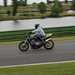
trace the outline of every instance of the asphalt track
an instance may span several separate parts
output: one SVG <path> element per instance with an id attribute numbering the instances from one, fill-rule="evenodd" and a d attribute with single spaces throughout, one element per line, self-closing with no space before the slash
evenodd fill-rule
<path id="1" fill-rule="evenodd" d="M 0 66 L 7 66 L 14 65 L 29 64 L 39 63 L 50 62 L 55 62 L 62 61 L 75 60 L 75 40 L 70 40 L 66 41 L 58 41 L 60 42 L 55 41 L 55 47 L 51 50 L 46 50 L 42 48 L 42 49 L 37 50 L 33 50 L 29 49 L 30 50 L 24 53 L 20 52 L 18 48 L 18 44 L 20 42 L 17 42 L 17 44 L 11 45 L 13 44 L 1 45 L 0 43 Z"/>

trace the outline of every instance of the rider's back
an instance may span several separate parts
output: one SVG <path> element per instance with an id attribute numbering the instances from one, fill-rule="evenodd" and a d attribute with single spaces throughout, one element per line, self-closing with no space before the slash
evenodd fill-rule
<path id="1" fill-rule="evenodd" d="M 42 27 L 40 26 L 32 32 L 36 33 L 34 34 L 37 35 L 45 36 L 45 33 Z"/>

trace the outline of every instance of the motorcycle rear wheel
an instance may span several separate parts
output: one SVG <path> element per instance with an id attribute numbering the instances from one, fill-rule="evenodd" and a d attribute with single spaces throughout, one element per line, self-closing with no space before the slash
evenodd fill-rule
<path id="1" fill-rule="evenodd" d="M 19 47 L 18 45 L 20 51 L 22 52 L 26 52 L 29 48 L 29 45 L 26 41 L 26 43 L 23 41 L 19 43 Z"/>

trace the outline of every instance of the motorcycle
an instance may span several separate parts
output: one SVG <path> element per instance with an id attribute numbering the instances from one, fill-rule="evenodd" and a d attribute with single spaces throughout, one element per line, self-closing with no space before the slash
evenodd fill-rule
<path id="1" fill-rule="evenodd" d="M 48 50 L 51 50 L 54 46 L 54 42 L 51 37 L 52 37 L 53 34 L 49 34 L 48 36 L 42 38 L 42 41 L 40 40 L 36 37 L 32 38 L 34 39 L 29 39 L 31 38 L 31 33 L 26 35 L 26 39 L 20 42 L 18 46 L 19 50 L 22 52 L 28 51 L 28 50 L 31 46 L 31 49 L 38 49 L 43 47 Z"/>

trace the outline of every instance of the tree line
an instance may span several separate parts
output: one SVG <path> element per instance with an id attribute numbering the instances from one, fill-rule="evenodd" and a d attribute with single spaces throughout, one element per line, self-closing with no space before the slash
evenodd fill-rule
<path id="1" fill-rule="evenodd" d="M 61 12 L 63 12 L 63 7 L 60 1 L 58 0 L 54 0 L 54 3 L 51 8 L 51 16 L 52 16 L 56 17 L 60 15 Z M 26 6 L 27 4 L 27 0 L 12 0 L 12 4 L 13 10 L 12 15 L 15 16 L 17 11 L 18 6 Z M 40 2 L 38 5 L 38 9 L 41 14 L 45 13 L 47 11 L 47 7 L 45 3 L 44 2 Z M 71 9 L 74 10 L 75 10 L 75 0 L 72 0 L 72 4 Z M 4 0 L 4 6 L 7 7 L 7 0 Z M 68 3 L 68 0 L 65 0 L 65 3 Z M 51 1 L 49 0 L 47 0 L 47 3 Z"/>

